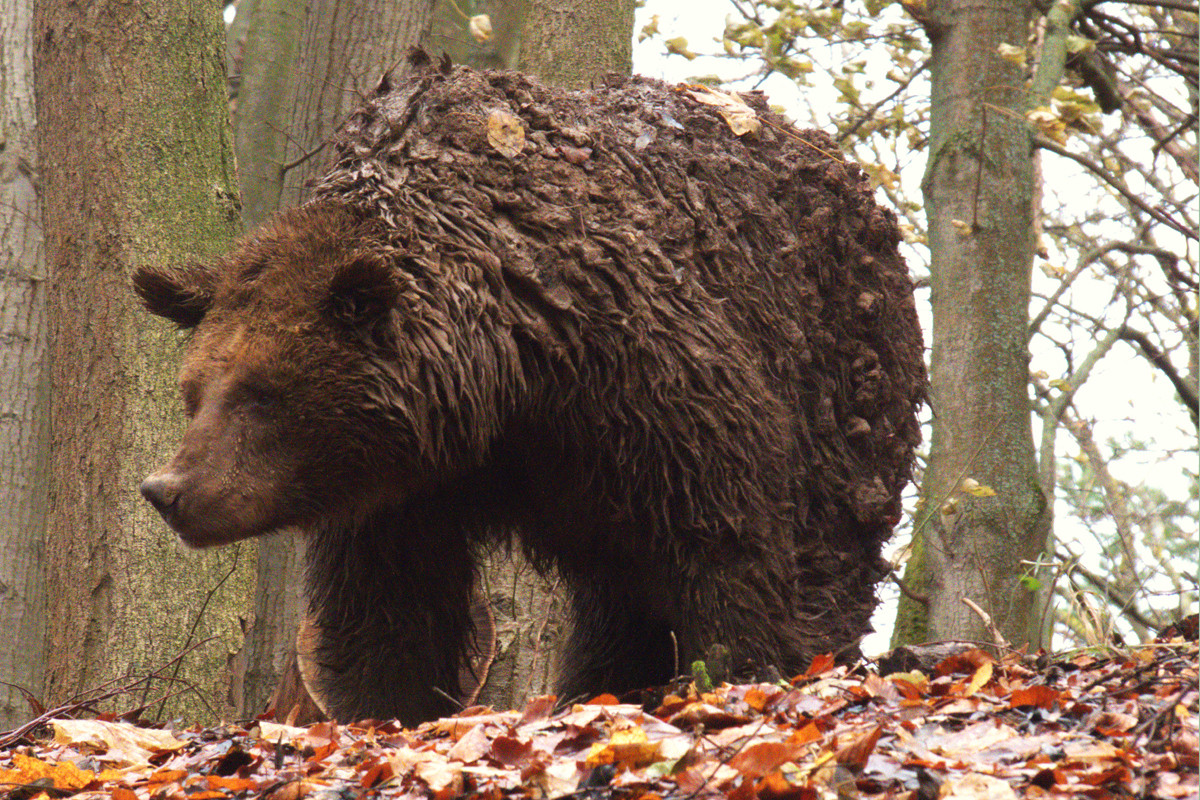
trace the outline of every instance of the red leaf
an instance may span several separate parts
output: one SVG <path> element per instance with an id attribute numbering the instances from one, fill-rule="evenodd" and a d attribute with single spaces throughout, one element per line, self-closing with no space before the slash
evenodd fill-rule
<path id="1" fill-rule="evenodd" d="M 1015 690 L 1011 694 L 1009 706 L 1015 708 L 1029 706 L 1050 709 L 1060 696 L 1060 692 L 1043 685 L 1029 687 Z"/>
<path id="2" fill-rule="evenodd" d="M 826 653 L 815 656 L 808 669 L 804 674 L 804 677 L 810 677 L 821 674 L 831 669 L 834 665 L 834 656 L 830 653 Z"/>

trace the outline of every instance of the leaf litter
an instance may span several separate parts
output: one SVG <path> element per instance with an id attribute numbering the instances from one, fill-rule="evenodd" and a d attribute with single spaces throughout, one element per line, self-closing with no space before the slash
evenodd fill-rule
<path id="1" fill-rule="evenodd" d="M 981 649 L 945 657 L 934 669 L 882 675 L 865 665 L 853 670 L 819 657 L 807 673 L 786 682 L 719 686 L 707 693 L 682 678 L 645 706 L 608 695 L 562 709 L 551 696 L 536 698 L 519 712 L 477 707 L 408 730 L 393 722 L 291 726 L 265 718 L 247 724 L 169 731 L 106 720 L 56 719 L 0 751 L 0 795 L 22 800 L 65 797 L 146 800 L 397 798 L 579 798 L 778 800 L 904 798 L 911 800 L 1040 798 L 1197 797 L 1197 645 L 1191 635 L 1126 649 L 1119 655 L 1087 652 L 1057 662 L 1012 653 L 997 660 Z"/>

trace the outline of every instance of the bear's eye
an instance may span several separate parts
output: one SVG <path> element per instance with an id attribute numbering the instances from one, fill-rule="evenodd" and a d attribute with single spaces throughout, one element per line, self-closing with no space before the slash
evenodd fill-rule
<path id="1" fill-rule="evenodd" d="M 273 388 L 262 385 L 247 384 L 242 387 L 242 405 L 250 411 L 261 412 L 267 411 L 275 407 L 279 401 L 279 395 Z"/>

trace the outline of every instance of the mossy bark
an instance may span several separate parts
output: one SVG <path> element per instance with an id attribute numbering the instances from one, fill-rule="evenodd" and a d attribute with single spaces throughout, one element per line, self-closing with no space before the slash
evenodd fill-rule
<path id="1" fill-rule="evenodd" d="M 1032 9 L 1029 2 L 984 7 L 955 0 L 933 0 L 922 19 L 932 44 L 932 114 L 928 164 L 923 183 L 929 227 L 933 324 L 931 368 L 932 442 L 917 515 L 917 545 L 904 577 L 908 587 L 928 600 L 901 599 L 894 643 L 953 638 L 993 640 L 981 618 L 961 601 L 969 598 L 990 614 L 1000 633 L 1013 645 L 1040 645 L 1036 595 L 1020 579 L 1044 547 L 1050 528 L 1050 508 L 1037 476 L 1028 397 L 1028 311 L 1034 247 L 1033 220 L 1034 179 L 1032 140 L 1024 116 L 1027 100 L 1023 69 L 998 56 L 999 45 L 1025 43 Z M 963 489 L 967 478 L 995 491 L 995 496 L 976 496 Z"/>
<path id="2" fill-rule="evenodd" d="M 165 0 L 148 13 L 139 6 L 108 0 L 86 4 L 49 0 L 36 6 L 34 24 L 36 92 L 47 260 L 50 267 L 52 410 L 51 496 L 46 543 L 48 577 L 47 702 L 54 703 L 114 679 L 120 684 L 158 669 L 198 644 L 163 675 L 179 682 L 156 684 L 144 694 L 115 701 L 124 711 L 160 694 L 192 686 L 154 713 L 210 720 L 227 713 L 230 679 L 227 661 L 241 645 L 241 626 L 252 590 L 253 558 L 250 545 L 203 553 L 184 553 L 157 514 L 137 494 L 141 477 L 170 454 L 182 423 L 175 383 L 180 334 L 142 312 L 128 283 L 131 270 L 148 263 L 177 263 L 213 257 L 227 248 L 238 226 L 221 44 L 223 35 L 218 6 L 196 0 Z"/>
<path id="3" fill-rule="evenodd" d="M 249 25 L 235 120 L 245 229 L 254 229 L 278 209 L 299 205 L 306 197 L 308 185 L 329 167 L 327 141 L 344 118 L 390 69 L 404 70 L 406 51 L 428 32 L 434 0 L 390 2 L 383 0 L 314 0 L 303 6 L 277 0 L 255 0 Z M 262 712 L 294 657 L 297 630 L 304 611 L 301 536 L 285 535 L 260 540 L 255 611 L 247 632 L 243 687 L 239 707 L 246 716 Z"/>
<path id="4" fill-rule="evenodd" d="M 632 61 L 632 34 L 635 4 L 634 0 L 575 0 L 569 4 L 557 0 L 528 0 L 521 37 L 520 70 L 539 76 L 547 84 L 571 88 L 584 88 L 606 72 L 630 74 Z"/>

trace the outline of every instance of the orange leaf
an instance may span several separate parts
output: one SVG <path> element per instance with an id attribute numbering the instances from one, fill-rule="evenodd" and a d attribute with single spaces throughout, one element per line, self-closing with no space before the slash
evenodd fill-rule
<path id="1" fill-rule="evenodd" d="M 147 779 L 147 783 L 168 783 L 178 781 L 187 777 L 188 773 L 184 770 L 160 770 L 150 775 Z"/>
<path id="2" fill-rule="evenodd" d="M 111 791 L 111 800 L 137 800 L 137 796 L 135 792 L 125 787 L 114 787 Z"/>
<path id="3" fill-rule="evenodd" d="M 805 677 L 811 677 L 825 672 L 831 669 L 834 665 L 834 656 L 830 653 L 826 653 L 815 656 L 808 669 L 804 674 Z"/>
<path id="4" fill-rule="evenodd" d="M 253 779 L 233 777 L 224 777 L 210 774 L 207 778 L 208 789 L 227 789 L 233 791 L 241 791 L 252 790 L 258 788 L 259 782 Z"/>
<path id="5" fill-rule="evenodd" d="M 857 739 L 850 744 L 838 749 L 836 753 L 836 758 L 839 764 L 849 767 L 864 767 L 869 756 L 873 751 L 882 733 L 882 725 L 877 725 L 873 730 Z"/>
<path id="6" fill-rule="evenodd" d="M 821 732 L 813 722 L 809 722 L 806 726 L 796 731 L 789 736 L 787 743 L 792 746 L 801 746 L 822 738 Z"/>
<path id="7" fill-rule="evenodd" d="M 586 702 L 584 705 L 614 705 L 619 704 L 619 700 L 616 696 L 606 693 L 597 696 Z"/>
<path id="8" fill-rule="evenodd" d="M 755 687 L 748 690 L 744 699 L 747 704 L 756 711 L 762 712 L 768 700 L 768 695 L 759 688 Z"/>
<path id="9" fill-rule="evenodd" d="M 795 759 L 800 749 L 795 745 L 776 742 L 759 742 L 745 748 L 729 761 L 729 766 L 749 777 L 758 779 L 772 772 L 783 764 Z"/>
<path id="10" fill-rule="evenodd" d="M 31 784 L 48 779 L 53 783 L 54 788 L 79 790 L 88 785 L 95 777 L 94 773 L 86 770 L 81 770 L 71 762 L 50 763 L 19 753 L 13 753 L 14 770 L 0 770 L 0 784 Z"/>
<path id="11" fill-rule="evenodd" d="M 994 658 L 988 653 L 978 648 L 974 648 L 958 654 L 950 656 L 945 659 L 936 666 L 935 671 L 938 676 L 948 675 L 953 673 L 972 674 L 985 663 L 993 662 Z"/>
<path id="12" fill-rule="evenodd" d="M 758 796 L 762 800 L 815 800 L 818 796 L 817 791 L 809 787 L 792 785 L 781 772 L 772 772 L 763 779 L 757 786 Z"/>
<path id="13" fill-rule="evenodd" d="M 1014 690 L 1011 695 L 1009 705 L 1014 708 L 1026 706 L 1033 706 L 1049 710 L 1059 697 L 1061 693 L 1043 684 L 1026 688 Z"/>

